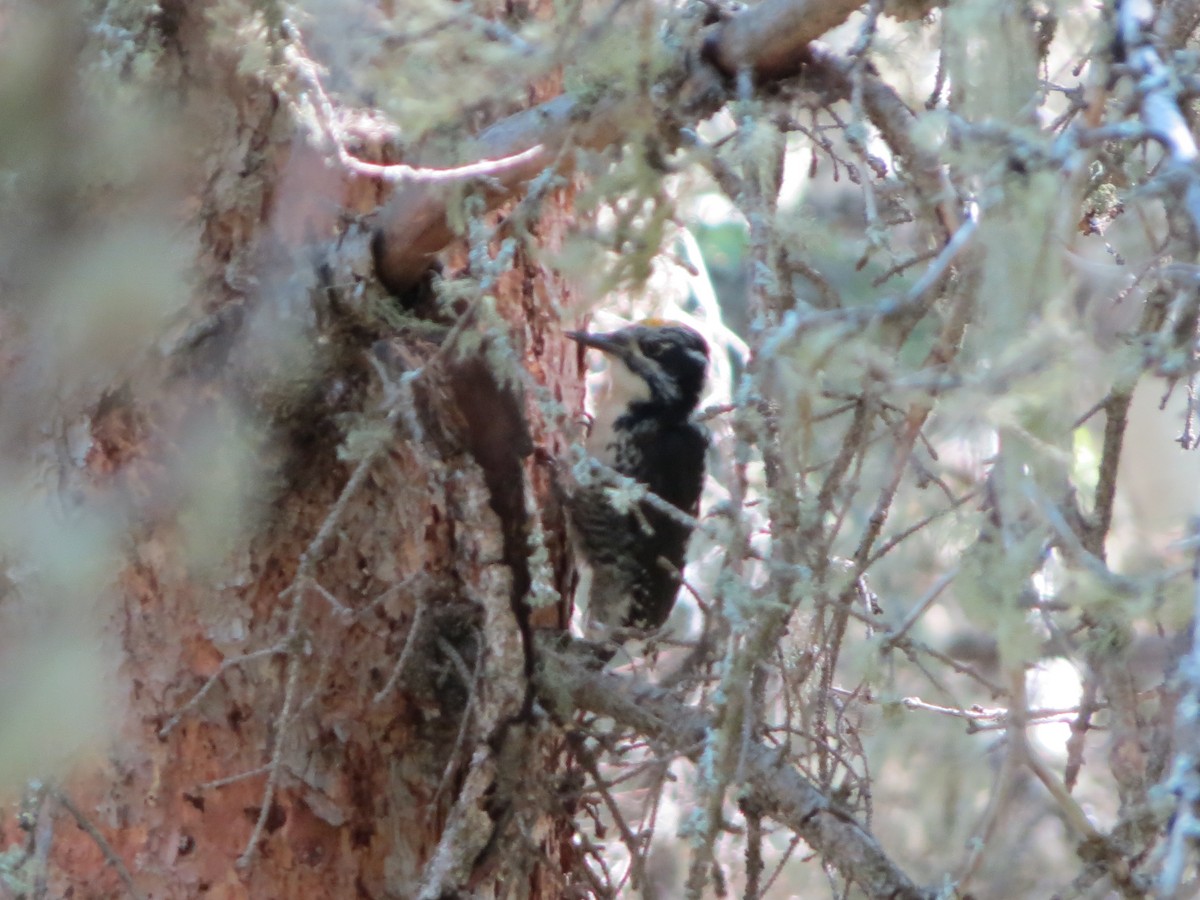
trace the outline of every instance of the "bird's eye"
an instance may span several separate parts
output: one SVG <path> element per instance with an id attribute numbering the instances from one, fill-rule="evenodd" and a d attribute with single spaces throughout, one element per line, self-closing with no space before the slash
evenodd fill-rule
<path id="1" fill-rule="evenodd" d="M 649 343 L 644 346 L 644 351 L 646 355 L 652 358 L 658 358 L 662 356 L 665 348 L 663 344 L 655 342 L 653 343 Z"/>

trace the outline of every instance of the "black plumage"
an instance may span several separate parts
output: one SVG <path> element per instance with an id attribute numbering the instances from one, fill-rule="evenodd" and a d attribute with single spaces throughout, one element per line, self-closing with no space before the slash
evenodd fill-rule
<path id="1" fill-rule="evenodd" d="M 653 494 L 691 516 L 697 515 L 705 473 L 705 458 L 709 442 L 707 429 L 691 420 L 703 388 L 708 358 L 707 344 L 695 330 L 677 323 L 644 322 L 607 334 L 569 333 L 579 343 L 603 351 L 610 359 L 612 382 L 609 396 L 599 402 L 587 447 L 599 461 L 646 486 Z M 577 491 L 570 505 L 574 536 L 591 576 L 587 596 L 589 621 L 606 628 L 625 626 L 649 629 L 660 627 L 670 615 L 680 583 L 691 527 L 644 500 L 629 509 L 618 508 L 602 484 L 594 484 Z"/>

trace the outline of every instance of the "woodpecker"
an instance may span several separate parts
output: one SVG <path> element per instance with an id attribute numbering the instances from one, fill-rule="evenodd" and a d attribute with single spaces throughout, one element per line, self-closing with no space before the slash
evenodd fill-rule
<path id="1" fill-rule="evenodd" d="M 697 515 L 705 473 L 705 457 L 709 442 L 708 430 L 690 419 L 700 400 L 709 357 L 707 343 L 694 329 L 680 323 L 646 320 L 609 333 L 567 332 L 567 336 L 583 346 L 603 352 L 610 363 L 610 390 L 597 404 L 586 448 L 601 463 L 644 485 L 653 494 L 691 516 Z M 642 500 L 631 509 L 618 509 L 603 486 L 596 484 L 578 489 L 568 506 L 576 543 L 584 561 L 588 623 L 610 633 L 616 628 L 656 629 L 668 619 L 680 584 L 691 528 Z"/>

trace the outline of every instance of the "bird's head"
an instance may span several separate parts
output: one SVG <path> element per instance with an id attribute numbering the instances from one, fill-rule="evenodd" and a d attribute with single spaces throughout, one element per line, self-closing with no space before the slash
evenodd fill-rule
<path id="1" fill-rule="evenodd" d="M 632 407 L 639 406 L 686 418 L 698 405 L 703 388 L 709 356 L 708 345 L 702 336 L 689 326 L 677 322 L 654 319 L 647 319 L 608 333 L 566 332 L 567 336 L 584 346 L 600 350 L 611 360 L 614 396 Z"/>

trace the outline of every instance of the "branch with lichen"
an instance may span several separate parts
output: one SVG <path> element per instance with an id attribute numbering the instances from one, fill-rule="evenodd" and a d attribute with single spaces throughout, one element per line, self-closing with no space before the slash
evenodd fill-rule
<path id="1" fill-rule="evenodd" d="M 850 16 L 860 5 L 854 0 L 767 0 L 703 31 L 698 44 L 662 49 L 671 58 L 664 70 L 686 76 L 670 90 L 683 101 L 674 112 L 682 123 L 695 123 L 716 111 L 726 97 L 723 80 L 748 69 L 760 83 L 796 73 L 806 45 Z M 489 203 L 496 205 L 522 192 L 523 185 L 552 163 L 564 174 L 574 167 L 575 153 L 559 156 L 565 146 L 591 151 L 620 143 L 626 135 L 625 122 L 638 98 L 615 95 L 584 97 L 566 94 L 497 122 L 469 143 L 463 155 L 469 160 L 510 160 L 514 161 L 485 185 Z M 447 217 L 447 205 L 455 190 L 477 179 L 475 175 L 428 184 L 408 184 L 399 189 L 382 210 L 376 250 L 376 267 L 381 280 L 390 288 L 398 291 L 415 282 L 428 266 L 433 255 L 447 245 L 454 235 Z"/>
<path id="2" fill-rule="evenodd" d="M 1156 11 L 1150 0 L 1122 0 L 1117 5 L 1117 37 L 1126 65 L 1136 78 L 1140 119 L 1150 134 L 1165 148 L 1170 164 L 1163 177 L 1176 189 L 1170 192 L 1171 201 L 1186 215 L 1190 223 L 1193 255 L 1200 249 L 1200 172 L 1196 169 L 1200 153 L 1190 127 L 1182 113 L 1170 68 L 1164 63 L 1155 47 L 1153 33 Z"/>
<path id="3" fill-rule="evenodd" d="M 1159 896 L 1169 898 L 1182 896 L 1185 875 L 1190 860 L 1194 868 L 1200 856 L 1197 852 L 1197 836 L 1200 832 L 1200 713 L 1200 631 L 1195 623 L 1200 623 L 1200 517 L 1191 522 L 1189 538 L 1194 546 L 1192 581 L 1194 601 L 1192 646 L 1190 652 L 1180 663 L 1179 674 L 1184 693 L 1177 706 L 1174 738 L 1176 748 L 1166 786 L 1174 800 L 1175 810 L 1166 838 L 1158 853 L 1159 871 L 1157 882 Z"/>
<path id="4" fill-rule="evenodd" d="M 860 887 L 867 896 L 895 900 L 931 900 L 937 893 L 921 888 L 889 856 L 857 821 L 792 767 L 780 764 L 776 754 L 755 741 L 744 747 L 740 768 L 747 800 L 765 815 L 794 831 L 843 876 Z M 706 736 L 715 726 L 706 714 L 673 698 L 668 692 L 613 674 L 589 670 L 557 655 L 540 675 L 540 686 L 548 698 L 569 696 L 574 706 L 609 718 L 657 742 L 663 742 L 698 764 L 707 746 Z"/>

